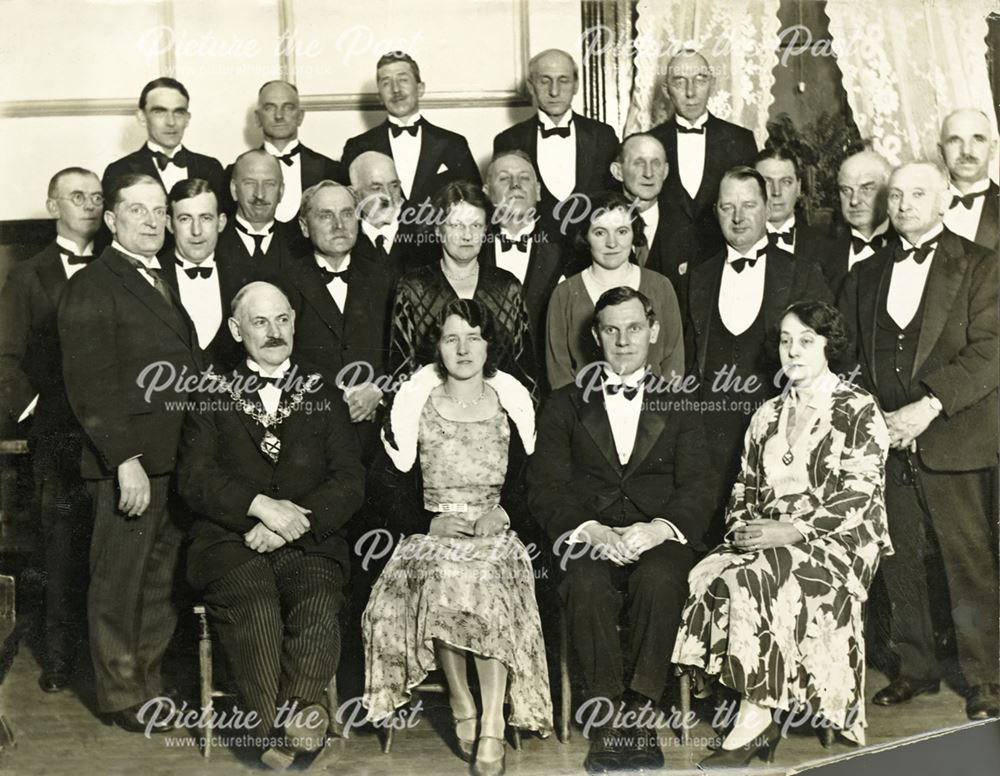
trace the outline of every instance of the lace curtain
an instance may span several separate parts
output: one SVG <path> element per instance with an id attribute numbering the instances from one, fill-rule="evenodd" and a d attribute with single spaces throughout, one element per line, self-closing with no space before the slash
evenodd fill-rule
<path id="1" fill-rule="evenodd" d="M 708 103 L 709 110 L 716 116 L 751 129 L 760 147 L 764 144 L 774 81 L 773 70 L 778 63 L 779 23 L 778 16 L 779 0 L 639 0 L 635 42 L 635 74 L 631 99 L 624 134 L 650 129 L 671 117 L 672 108 L 662 88 L 668 60 L 681 48 L 693 48 L 702 52 L 716 71 L 715 91 Z"/>
<path id="2" fill-rule="evenodd" d="M 937 147 L 941 122 L 948 113 L 959 107 L 980 107 L 990 119 L 996 138 L 996 121 L 986 59 L 987 14 L 1000 8 L 998 0 L 883 0 L 861 3 L 854 0 L 828 0 L 826 8 L 833 45 L 855 121 L 863 137 L 872 139 L 873 147 L 894 165 L 917 158 L 940 159 Z M 991 177 L 997 177 L 997 158 L 992 159 Z"/>

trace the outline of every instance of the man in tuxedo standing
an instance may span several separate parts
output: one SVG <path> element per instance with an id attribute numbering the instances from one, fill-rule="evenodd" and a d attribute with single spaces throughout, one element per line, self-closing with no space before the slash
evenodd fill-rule
<path id="1" fill-rule="evenodd" d="M 236 214 L 226 225 L 219 237 L 216 251 L 250 280 L 280 281 L 279 269 L 301 244 L 295 236 L 296 227 L 276 221 L 275 213 L 284 193 L 284 186 L 280 162 L 272 155 L 261 149 L 255 149 L 242 153 L 234 162 L 230 193 L 237 204 Z"/>
<path id="2" fill-rule="evenodd" d="M 509 271 L 521 282 L 535 349 L 536 364 L 540 367 L 545 363 L 545 328 L 549 298 L 556 286 L 564 277 L 562 244 L 553 237 L 551 225 L 545 226 L 537 211 L 540 192 L 539 180 L 531 161 L 523 151 L 501 152 L 488 166 L 484 190 L 494 206 L 494 212 L 488 230 L 487 242 L 479 256 L 479 262 Z"/>
<path id="3" fill-rule="evenodd" d="M 802 213 L 797 212 L 799 201 L 802 193 L 801 162 L 793 151 L 778 147 L 766 147 L 756 157 L 754 166 L 767 183 L 767 204 L 768 214 L 766 227 L 769 241 L 795 257 L 815 261 L 822 255 L 827 239 L 827 230 L 807 223 Z"/>
<path id="4" fill-rule="evenodd" d="M 675 233 L 670 262 L 683 275 L 693 266 L 718 253 L 726 246 L 713 208 L 723 174 L 734 166 L 751 164 L 757 152 L 756 142 L 750 130 L 722 120 L 707 111 L 707 102 L 715 87 L 715 76 L 706 58 L 694 50 L 683 50 L 669 61 L 664 87 L 675 111 L 674 117 L 649 131 L 666 148 L 669 173 L 661 195 L 662 215 Z"/>
<path id="5" fill-rule="evenodd" d="M 56 692 L 69 686 L 75 673 L 75 662 L 85 633 L 87 564 L 92 519 L 90 498 L 79 471 L 84 433 L 70 408 L 63 379 L 61 351 L 56 322 L 57 309 L 68 279 L 94 259 L 93 239 L 99 227 L 104 200 L 98 176 L 89 170 L 73 167 L 58 171 L 49 182 L 46 210 L 55 218 L 56 240 L 34 257 L 13 267 L 0 294 L 0 417 L 17 425 L 32 416 L 29 439 L 35 492 L 33 505 L 42 535 L 45 575 L 45 636 L 39 685 L 45 692 Z"/>
<path id="6" fill-rule="evenodd" d="M 432 229 L 423 229 L 416 223 L 415 214 L 403 199 L 402 188 L 392 157 L 376 151 L 365 151 L 351 162 L 349 173 L 351 187 L 358 205 L 360 227 L 355 252 L 371 260 L 391 275 L 394 281 L 407 271 L 426 263 L 428 252 L 437 244 L 427 239 L 433 233 Z"/>
<path id="7" fill-rule="evenodd" d="M 419 102 L 425 90 L 417 63 L 405 52 L 390 52 L 379 58 L 376 67 L 376 82 L 379 98 L 388 113 L 387 120 L 367 131 L 346 141 L 341 162 L 348 167 L 362 152 L 375 150 L 394 159 L 405 199 L 417 206 L 429 199 L 443 186 L 453 181 L 466 180 L 479 185 L 482 180 L 466 140 L 463 136 L 432 124 L 421 116 Z"/>
<path id="8" fill-rule="evenodd" d="M 659 328 L 650 301 L 639 291 L 623 287 L 607 290 L 596 303 L 592 333 L 602 348 L 604 364 L 595 364 L 586 380 L 555 390 L 540 415 L 535 453 L 528 464 L 530 510 L 554 543 L 564 573 L 559 587 L 570 636 L 581 660 L 587 697 L 634 712 L 654 712 L 663 695 L 670 675 L 670 656 L 687 590 L 687 575 L 693 564 L 714 507 L 714 484 L 699 415 L 673 406 L 676 394 L 653 392 L 648 363 L 649 344 Z M 591 733 L 590 750 L 583 766 L 590 772 L 660 768 L 664 763 L 655 730 L 610 724 Z M 618 624 L 624 598 L 630 636 L 628 665 L 633 669 L 626 683 Z"/>
<path id="9" fill-rule="evenodd" d="M 216 256 L 216 246 L 227 221 L 225 214 L 220 213 L 216 196 L 206 180 L 190 178 L 176 184 L 168 195 L 168 229 L 175 239 L 172 255 L 161 256 L 163 278 L 176 292 L 195 328 L 199 345 L 206 355 L 206 362 L 222 370 L 231 368 L 239 358 L 241 351 L 224 324 L 229 312 L 231 302 L 236 293 L 247 281 L 242 266 L 234 263 L 230 256 Z"/>
<path id="10" fill-rule="evenodd" d="M 570 106 L 579 88 L 578 68 L 572 57 L 564 51 L 549 48 L 530 59 L 527 85 L 537 110 L 535 115 L 501 132 L 494 138 L 493 151 L 494 157 L 505 151 L 518 150 L 525 152 L 539 173 L 542 186 L 539 208 L 543 220 L 559 222 L 566 214 L 555 210 L 557 204 L 576 194 L 590 195 L 600 191 L 613 188 L 614 182 L 610 175 L 610 164 L 616 153 L 618 141 L 615 131 L 608 125 L 576 113 Z M 561 227 L 556 231 L 560 239 L 565 239 L 566 233 Z"/>
<path id="11" fill-rule="evenodd" d="M 243 287 L 234 300 L 228 329 L 246 349 L 246 361 L 217 383 L 217 390 L 199 394 L 185 422 L 178 466 L 178 490 L 196 516 L 192 529 L 187 572 L 192 585 L 205 590 L 205 599 L 246 711 L 255 711 L 259 723 L 250 732 L 261 738 L 279 737 L 262 753 L 262 763 L 277 770 L 290 766 L 298 751 L 313 751 L 323 743 L 332 709 L 325 708 L 325 689 L 338 668 L 341 638 L 338 615 L 349 570 L 349 552 L 343 528 L 363 502 L 364 471 L 344 406 L 333 386 L 291 359 L 296 316 L 284 294 L 271 284 L 255 282 Z M 281 707 L 293 712 L 283 720 L 276 719 Z"/>
<path id="12" fill-rule="evenodd" d="M 949 230 L 986 248 L 995 251 L 1000 243 L 1000 187 L 988 177 L 989 162 L 996 152 L 996 139 L 993 135 L 992 124 L 984 113 L 975 109 L 959 109 L 950 114 L 942 124 L 939 149 L 950 175 L 952 201 L 943 221 Z"/>
<path id="13" fill-rule="evenodd" d="M 727 171 L 721 180 L 716 211 L 726 243 L 723 251 L 691 270 L 685 312 L 685 351 L 689 359 L 687 373 L 698 375 L 699 399 L 715 406 L 703 414 L 710 460 L 724 490 L 728 490 L 737 475 L 744 434 L 754 411 L 763 401 L 776 394 L 777 359 L 769 356 L 768 342 L 775 343 L 782 313 L 789 304 L 801 300 L 833 301 L 818 263 L 794 260 L 792 255 L 767 240 L 767 189 L 763 178 L 754 168 L 742 166 Z M 722 516 L 720 511 L 712 527 L 712 541 L 721 539 Z"/>
<path id="14" fill-rule="evenodd" d="M 829 237 L 820 252 L 819 261 L 831 290 L 837 298 L 850 271 L 858 264 L 868 259 L 894 237 L 887 213 L 887 187 L 891 167 L 885 158 L 873 151 L 863 151 L 846 158 L 838 171 L 838 186 L 841 212 L 846 226 Z"/>
<path id="15" fill-rule="evenodd" d="M 865 382 L 877 397 L 889 427 L 891 450 L 886 466 L 886 508 L 894 555 L 883 560 L 881 568 L 892 610 L 890 646 L 900 660 L 896 677 L 872 697 L 875 705 L 897 705 L 921 694 L 937 692 L 940 683 L 930 599 L 927 560 L 937 546 L 945 573 L 959 664 L 967 688 L 966 711 L 969 719 L 980 720 L 1000 715 L 1000 689 L 998 685 L 998 623 L 997 562 L 990 480 L 997 467 L 998 370 L 1000 363 L 997 256 L 952 232 L 942 223 L 951 197 L 945 172 L 931 162 L 913 162 L 896 169 L 889 180 L 888 210 L 898 237 L 853 270 L 844 287 L 843 308 L 856 335 L 857 355 Z"/>
<path id="16" fill-rule="evenodd" d="M 109 248 L 68 282 L 58 311 L 58 331 L 62 346 L 64 380 L 69 402 L 86 435 L 81 467 L 94 501 L 94 528 L 91 546 L 88 618 L 98 709 L 127 731 L 144 732 L 146 727 L 136 714 L 144 702 L 162 694 L 161 661 L 177 621 L 171 593 L 182 534 L 171 509 L 171 482 L 184 412 L 177 406 L 188 398 L 177 377 L 196 375 L 203 366 L 194 328 L 172 289 L 162 278 L 157 255 L 163 246 L 167 213 L 165 193 L 158 179 L 144 175 L 125 175 L 106 195 L 104 219 L 115 239 Z"/>
<path id="17" fill-rule="evenodd" d="M 189 110 L 189 93 L 182 83 L 170 77 L 160 77 L 146 84 L 141 91 L 136 116 L 147 132 L 147 140 L 143 147 L 109 164 L 103 175 L 102 185 L 105 192 L 115 187 L 115 179 L 126 174 L 144 174 L 159 180 L 165 191 L 169 191 L 178 181 L 193 177 L 207 180 L 217 195 L 222 196 L 224 188 L 224 177 L 222 165 L 217 159 L 190 151 L 181 144 L 191 117 Z"/>

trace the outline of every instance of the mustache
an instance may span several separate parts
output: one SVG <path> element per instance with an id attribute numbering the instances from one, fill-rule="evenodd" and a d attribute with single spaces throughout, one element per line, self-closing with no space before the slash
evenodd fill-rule
<path id="1" fill-rule="evenodd" d="M 978 163 L 981 161 L 980 158 L 972 155 L 962 155 L 958 158 L 959 163 Z"/>
<path id="2" fill-rule="evenodd" d="M 287 346 L 287 341 L 280 337 L 268 337 L 264 343 L 263 347 L 283 347 Z"/>

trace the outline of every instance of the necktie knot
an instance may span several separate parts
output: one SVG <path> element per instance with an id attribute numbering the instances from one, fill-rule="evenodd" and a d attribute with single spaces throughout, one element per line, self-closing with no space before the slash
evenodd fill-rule
<path id="1" fill-rule="evenodd" d="M 570 126 L 547 128 L 540 122 L 538 124 L 542 139 L 546 139 L 551 137 L 570 138 Z"/>
<path id="2" fill-rule="evenodd" d="M 420 120 L 411 125 L 403 126 L 392 123 L 388 124 L 393 138 L 398 138 L 405 133 L 415 138 L 417 137 L 417 133 L 422 120 Z"/>
<path id="3" fill-rule="evenodd" d="M 265 233 L 252 233 L 242 224 L 237 219 L 235 222 L 237 230 L 251 238 L 254 243 L 254 248 L 252 258 L 256 260 L 262 260 L 266 257 L 263 248 L 263 243 L 265 238 L 273 234 L 274 227 L 273 223 Z"/>
<path id="4" fill-rule="evenodd" d="M 164 171 L 168 165 L 172 163 L 179 168 L 184 168 L 188 166 L 188 157 L 185 149 L 181 148 L 172 157 L 163 152 L 158 150 L 152 151 L 152 154 L 159 171 Z"/>
<path id="5" fill-rule="evenodd" d="M 199 266 L 195 267 L 183 268 L 183 270 L 188 277 L 192 279 L 200 278 L 201 279 L 206 279 L 211 277 L 213 271 L 213 267 L 204 267 Z"/>
<path id="6" fill-rule="evenodd" d="M 977 197 L 985 196 L 986 190 L 970 193 L 961 196 L 957 195 L 953 196 L 950 208 L 955 208 L 960 204 L 967 210 L 971 210 Z"/>
<path id="7" fill-rule="evenodd" d="M 501 231 L 498 236 L 503 251 L 508 251 L 514 248 L 522 253 L 527 253 L 530 234 L 526 233 L 517 239 L 513 239 Z"/>
<path id="8" fill-rule="evenodd" d="M 697 134 L 701 135 L 704 134 L 704 126 L 696 127 L 687 127 L 677 124 L 676 130 L 680 134 Z"/>
<path id="9" fill-rule="evenodd" d="M 388 255 L 388 251 L 386 247 L 387 240 L 384 234 L 378 234 L 375 239 L 374 245 L 376 249 L 384 255 Z"/>

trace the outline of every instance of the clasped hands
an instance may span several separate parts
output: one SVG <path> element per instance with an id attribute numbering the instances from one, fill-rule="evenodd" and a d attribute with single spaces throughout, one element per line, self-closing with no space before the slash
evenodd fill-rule
<path id="1" fill-rule="evenodd" d="M 588 526 L 580 531 L 580 537 L 593 547 L 601 559 L 606 559 L 619 566 L 627 565 L 637 561 L 644 552 L 674 537 L 673 529 L 664 522 L 651 521 L 635 523 L 629 526 L 613 527 L 597 523 Z"/>
<path id="2" fill-rule="evenodd" d="M 508 524 L 508 515 L 502 507 L 498 506 L 473 522 L 469 520 L 461 513 L 442 513 L 432 519 L 428 531 L 428 535 L 450 537 L 486 537 L 498 535 L 504 531 Z"/>
<path id="3" fill-rule="evenodd" d="M 257 494 L 248 511 L 248 516 L 257 518 L 259 522 L 244 535 L 244 544 L 259 553 L 267 553 L 297 539 L 309 530 L 310 524 L 308 516 L 312 512 L 288 500 L 275 500 L 263 494 Z"/>
<path id="4" fill-rule="evenodd" d="M 885 413 L 885 418 L 889 431 L 891 448 L 896 449 L 907 449 L 927 428 L 940 412 L 932 406 L 929 398 L 925 397 L 917 401 L 906 405 L 895 411 Z"/>
<path id="5" fill-rule="evenodd" d="M 802 541 L 805 536 L 791 523 L 783 521 L 765 518 L 746 521 L 733 529 L 731 543 L 736 549 L 745 552 L 752 552 L 782 546 L 791 545 Z"/>
<path id="6" fill-rule="evenodd" d="M 345 389 L 344 394 L 348 407 L 351 421 L 355 423 L 374 419 L 377 408 L 382 398 L 383 392 L 373 383 L 366 383 L 360 386 Z"/>

